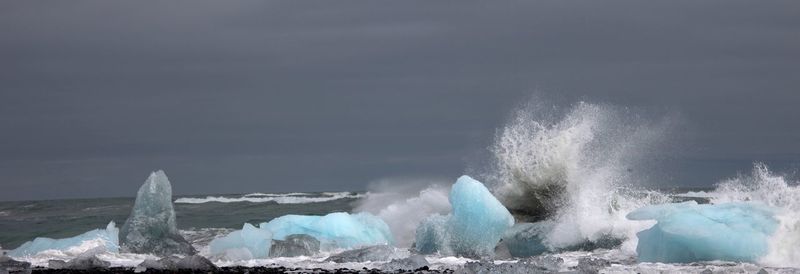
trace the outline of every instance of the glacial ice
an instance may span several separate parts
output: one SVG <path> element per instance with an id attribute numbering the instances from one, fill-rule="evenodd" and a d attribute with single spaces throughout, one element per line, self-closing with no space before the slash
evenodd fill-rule
<path id="1" fill-rule="evenodd" d="M 308 256 L 318 253 L 320 250 L 320 241 L 311 236 L 303 234 L 294 234 L 286 237 L 285 240 L 272 240 L 272 246 L 269 252 L 269 257 L 285 257 Z"/>
<path id="2" fill-rule="evenodd" d="M 295 234 L 303 234 L 311 236 L 319 240 L 323 250 L 385 244 L 392 244 L 392 235 L 387 224 L 382 220 L 371 214 L 365 212 L 353 214 L 339 212 L 321 216 L 297 215 L 285 215 L 259 225 L 260 229 L 267 229 L 272 232 L 274 240 L 285 240 L 287 236 Z"/>
<path id="3" fill-rule="evenodd" d="M 43 237 L 36 238 L 32 241 L 28 241 L 17 248 L 8 252 L 8 255 L 14 257 L 23 257 L 32 256 L 47 250 L 55 250 L 67 253 L 75 253 L 76 255 L 82 253 L 86 250 L 94 248 L 100 248 L 107 252 L 119 253 L 119 230 L 113 221 L 107 225 L 106 229 L 96 229 L 74 237 L 59 239 L 55 239 Z"/>
<path id="4" fill-rule="evenodd" d="M 442 254 L 449 255 L 458 255 L 472 257 L 493 256 L 494 249 L 506 230 L 514 225 L 514 219 L 507 209 L 494 197 L 484 185 L 468 176 L 461 176 L 453 186 L 450 193 L 450 202 L 452 206 L 452 213 L 446 216 L 434 215 L 426 219 L 418 226 L 415 246 L 418 251 L 425 254 L 437 251 Z"/>
<path id="5" fill-rule="evenodd" d="M 223 237 L 212 240 L 210 244 L 210 253 L 217 257 L 232 260 L 244 260 L 258 258 L 310 255 L 321 250 L 347 249 L 364 246 L 381 245 L 391 244 L 392 236 L 387 224 L 380 219 L 368 213 L 351 214 L 340 212 L 322 216 L 300 215 L 285 215 L 261 224 L 257 227 L 246 223 L 241 230 L 237 230 Z"/>
<path id="6" fill-rule="evenodd" d="M 215 256 L 220 256 L 230 260 L 245 260 L 257 258 L 267 258 L 270 253 L 270 249 L 272 241 L 272 233 L 267 230 L 258 228 L 248 223 L 244 223 L 242 230 L 237 230 L 223 237 L 217 238 L 211 241 L 209 245 L 210 253 Z"/>
<path id="7" fill-rule="evenodd" d="M 449 243 L 448 225 L 447 225 L 450 215 L 445 216 L 434 214 L 424 219 L 417 228 L 415 236 L 417 241 L 414 244 L 416 250 L 423 254 L 429 254 L 437 252 L 437 251 L 442 254 L 454 254 Z"/>
<path id="8" fill-rule="evenodd" d="M 345 251 L 329 256 L 325 261 L 340 263 L 363 262 L 367 262 L 388 261 L 401 258 L 403 254 L 393 247 L 388 245 L 374 245 Z"/>
<path id="9" fill-rule="evenodd" d="M 699 204 L 692 201 L 688 202 L 648 206 L 629 213 L 626 218 L 633 220 L 657 220 L 656 224 L 649 229 L 637 233 L 639 240 L 636 250 L 640 261 L 647 262 L 682 263 L 716 260 L 754 262 L 768 253 L 768 239 L 778 226 L 778 222 L 774 217 L 774 209 L 760 204 L 740 202 L 717 204 Z"/>
<path id="10" fill-rule="evenodd" d="M 540 221 L 542 222 L 530 223 L 518 223 L 504 233 L 501 244 L 506 246 L 511 256 L 516 257 L 527 257 L 539 255 L 546 252 L 551 251 L 543 242 L 547 233 L 553 228 L 554 224 L 549 221 Z"/>
<path id="11" fill-rule="evenodd" d="M 160 170 L 152 173 L 138 191 L 134 206 L 130 215 L 122 227 L 120 234 L 120 240 L 123 250 L 134 253 L 162 255 L 180 254 L 185 255 L 191 255 L 196 253 L 191 244 L 180 235 L 177 228 L 175 214 L 173 207 L 171 185 L 165 173 Z"/>
<path id="12" fill-rule="evenodd" d="M 103 269 L 111 267 L 111 263 L 100 259 L 94 254 L 84 254 L 66 262 L 62 260 L 48 260 L 48 267 L 52 269 L 63 269 L 80 270 Z"/>

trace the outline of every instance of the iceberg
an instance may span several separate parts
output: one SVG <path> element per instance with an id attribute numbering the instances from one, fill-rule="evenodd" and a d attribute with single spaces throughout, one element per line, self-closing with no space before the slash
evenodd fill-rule
<path id="1" fill-rule="evenodd" d="M 311 236 L 303 234 L 294 234 L 286 237 L 286 240 L 272 240 L 272 247 L 269 253 L 269 257 L 285 257 L 308 256 L 318 253 L 320 250 L 320 242 L 315 238 Z"/>
<path id="2" fill-rule="evenodd" d="M 778 222 L 774 216 L 774 209 L 760 204 L 740 202 L 717 204 L 701 204 L 692 201 L 681 203 L 654 205 L 638 209 L 628 214 L 627 218 L 631 220 L 653 220 L 658 221 L 654 226 L 637 234 L 639 241 L 636 249 L 639 261 L 646 262 L 681 263 L 716 260 L 748 262 L 754 262 L 768 253 L 768 239 L 777 228 Z"/>
<path id="3" fill-rule="evenodd" d="M 59 239 L 55 239 L 43 237 L 36 238 L 32 241 L 28 241 L 17 248 L 8 252 L 8 256 L 15 257 L 25 257 L 32 256 L 47 250 L 56 250 L 64 253 L 77 255 L 92 249 L 108 252 L 119 253 L 119 230 L 113 221 L 107 225 L 106 229 L 96 229 L 74 237 Z"/>
<path id="4" fill-rule="evenodd" d="M 270 253 L 270 249 L 272 242 L 272 233 L 267 230 L 257 228 L 249 223 L 244 223 L 242 230 L 237 230 L 223 237 L 212 240 L 209 245 L 210 253 L 215 256 L 223 257 L 229 260 L 245 260 L 259 258 L 267 258 Z"/>
<path id="5" fill-rule="evenodd" d="M 342 212 L 338 212 L 322 216 L 298 215 L 285 215 L 274 219 L 266 223 L 260 223 L 259 228 L 270 230 L 275 240 L 285 240 L 289 235 L 298 234 L 304 234 L 315 238 L 320 241 L 320 245 L 323 250 L 330 250 L 340 248 L 350 248 L 373 245 L 392 244 L 393 237 L 387 224 L 382 220 L 369 213 L 350 214 Z"/>
<path id="6" fill-rule="evenodd" d="M 152 173 L 138 191 L 134 206 L 130 215 L 122 227 L 120 234 L 120 240 L 123 250 L 134 253 L 149 253 L 157 255 L 169 255 L 174 254 L 191 255 L 196 253 L 195 249 L 178 232 L 172 201 L 172 194 L 171 185 L 165 173 L 160 170 Z"/>
<path id="7" fill-rule="evenodd" d="M 321 216 L 301 215 L 285 215 L 261 224 L 257 227 L 250 224 L 244 224 L 243 229 L 232 232 L 226 236 L 212 240 L 210 244 L 210 253 L 215 256 L 231 260 L 244 260 L 258 258 L 310 255 L 321 250 L 348 249 L 357 247 L 392 244 L 392 235 L 387 224 L 380 219 L 368 213 L 349 214 L 341 212 Z"/>
<path id="8" fill-rule="evenodd" d="M 418 226 L 415 246 L 417 250 L 424 254 L 432 253 L 436 251 L 446 255 L 458 255 L 472 257 L 493 256 L 495 248 L 506 230 L 512 227 L 514 219 L 510 213 L 490 192 L 484 185 L 468 176 L 461 176 L 453 186 L 450 193 L 450 201 L 453 211 L 447 216 L 434 215 L 426 219 Z"/>

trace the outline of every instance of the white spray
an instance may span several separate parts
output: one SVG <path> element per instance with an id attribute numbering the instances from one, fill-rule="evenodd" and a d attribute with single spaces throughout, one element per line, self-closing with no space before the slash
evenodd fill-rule
<path id="1" fill-rule="evenodd" d="M 663 202 L 663 196 L 654 193 L 650 196 L 635 198 L 623 194 L 622 190 L 638 183 L 634 171 L 644 167 L 639 164 L 658 145 L 665 130 L 670 123 L 666 120 L 655 123 L 641 118 L 625 109 L 581 102 L 571 106 L 566 112 L 534 102 L 516 111 L 509 123 L 499 132 L 492 150 L 496 159 L 495 169 L 485 179 L 494 183 L 494 193 L 511 209 L 522 209 L 526 213 L 546 211 L 546 218 L 556 221 L 556 227 L 544 241 L 552 248 L 561 248 L 609 237 L 621 239 L 629 238 L 648 224 L 629 222 L 624 217 L 629 211 L 653 202 Z M 626 244 L 622 247 L 632 251 L 636 242 Z"/>
<path id="2" fill-rule="evenodd" d="M 800 267 L 800 208 L 800 182 L 789 181 L 786 177 L 772 173 L 764 163 L 755 163 L 752 173 L 748 175 L 742 175 L 720 182 L 717 187 L 710 195 L 712 203 L 719 203 L 743 201 L 762 203 L 774 207 L 777 211 L 775 216 L 780 224 L 774 234 L 770 237 L 768 254 L 761 259 L 761 263 L 771 266 L 792 267 Z"/>
<path id="3" fill-rule="evenodd" d="M 360 202 L 356 209 L 358 211 L 366 211 L 374 214 L 386 222 L 393 234 L 396 247 L 410 247 L 414 241 L 416 228 L 425 217 L 435 214 L 445 214 L 451 210 L 448 198 L 449 190 L 451 183 L 443 180 L 399 179 L 386 179 L 370 184 L 370 190 Z"/>

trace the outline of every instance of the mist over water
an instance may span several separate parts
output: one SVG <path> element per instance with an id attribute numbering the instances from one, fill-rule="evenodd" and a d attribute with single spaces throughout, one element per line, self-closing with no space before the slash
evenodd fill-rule
<path id="1" fill-rule="evenodd" d="M 442 179 L 434 180 L 410 179 L 384 179 L 370 185 L 369 190 L 363 199 L 359 201 L 355 211 L 371 212 L 386 222 L 389 226 L 395 239 L 395 244 L 399 247 L 410 247 L 414 242 L 416 228 L 423 219 L 434 214 L 446 214 L 451 208 L 448 198 L 451 183 Z"/>

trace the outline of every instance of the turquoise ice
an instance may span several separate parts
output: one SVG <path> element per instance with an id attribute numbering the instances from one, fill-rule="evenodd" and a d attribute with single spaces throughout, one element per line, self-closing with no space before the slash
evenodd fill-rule
<path id="1" fill-rule="evenodd" d="M 468 256 L 473 257 L 490 256 L 494 254 L 494 249 L 503 235 L 514 223 L 514 218 L 510 213 L 490 192 L 482 183 L 467 176 L 461 176 L 452 187 L 449 199 L 452 206 L 452 212 L 445 216 L 435 215 L 425 219 L 417 228 L 416 241 L 415 245 L 418 251 L 425 253 L 432 253 L 437 251 L 442 254 Z"/>
<path id="2" fill-rule="evenodd" d="M 223 237 L 215 239 L 210 243 L 210 253 L 215 256 L 222 257 L 231 260 L 242 260 L 268 257 L 274 240 L 285 241 L 290 235 L 307 235 L 319 241 L 320 248 L 324 250 L 345 249 L 367 246 L 392 244 L 392 235 L 387 224 L 380 219 L 368 213 L 347 214 L 341 211 L 323 216 L 301 215 L 285 215 L 274 219 L 269 222 L 262 223 L 257 227 L 250 224 L 244 224 L 243 229 L 235 231 Z"/>
<path id="3" fill-rule="evenodd" d="M 41 237 L 36 238 L 32 241 L 28 241 L 19 247 L 9 252 L 8 255 L 14 257 L 21 257 L 32 256 L 47 250 L 56 250 L 64 252 L 70 252 L 74 250 L 75 253 L 80 253 L 87 250 L 97 248 L 103 248 L 108 252 L 119 253 L 119 239 L 118 241 L 119 230 L 113 221 L 107 225 L 106 229 L 96 229 L 74 237 L 60 239 L 56 239 Z"/>
<path id="4" fill-rule="evenodd" d="M 511 256 L 516 257 L 527 257 L 539 255 L 546 252 L 553 251 L 544 244 L 544 240 L 546 236 L 554 227 L 554 223 L 550 221 L 539 221 L 541 222 L 529 223 L 518 223 L 504 233 L 502 240 L 508 249 Z"/>
<path id="5" fill-rule="evenodd" d="M 272 233 L 267 230 L 257 228 L 249 223 L 245 223 L 242 229 L 233 232 L 223 237 L 212 240 L 209 245 L 211 255 L 222 256 L 231 260 L 243 260 L 268 257 L 272 242 Z"/>
<path id="6" fill-rule="evenodd" d="M 339 248 L 350 248 L 364 246 L 386 244 L 392 244 L 393 237 L 387 224 L 379 218 L 369 213 L 362 213 L 350 214 L 342 212 L 338 212 L 322 216 L 294 215 L 285 215 L 259 225 L 260 229 L 268 229 L 276 240 L 285 240 L 287 236 L 295 234 L 303 234 L 311 236 L 320 241 L 321 248 L 327 250 Z"/>
<path id="7" fill-rule="evenodd" d="M 692 202 L 648 206 L 628 213 L 627 218 L 633 220 L 656 220 L 657 222 L 652 228 L 636 233 L 639 239 L 637 250 L 639 261 L 648 262 L 681 263 L 716 260 L 750 262 L 754 262 L 768 253 L 768 239 L 777 228 L 778 222 L 774 217 L 774 209 L 759 204 L 742 202 L 718 204 L 699 204 Z"/>

